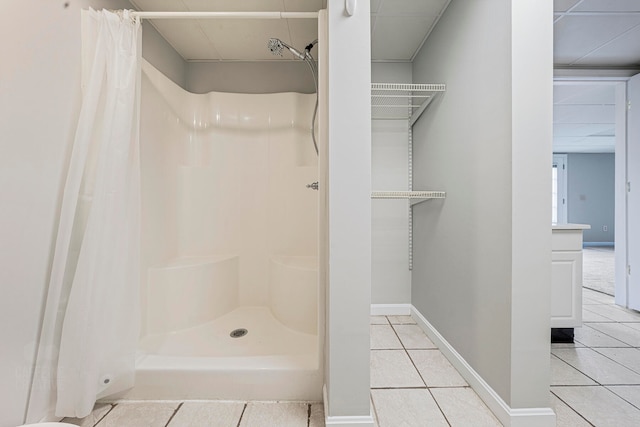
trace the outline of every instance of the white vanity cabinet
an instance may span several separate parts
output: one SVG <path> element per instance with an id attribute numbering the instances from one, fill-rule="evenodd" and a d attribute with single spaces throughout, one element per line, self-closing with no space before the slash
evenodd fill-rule
<path id="1" fill-rule="evenodd" d="M 583 236 L 583 230 L 590 229 L 590 225 L 578 224 L 553 224 L 552 229 L 552 278 L 551 301 L 551 328 L 573 328 L 582 326 L 582 276 L 583 258 L 582 254 Z"/>

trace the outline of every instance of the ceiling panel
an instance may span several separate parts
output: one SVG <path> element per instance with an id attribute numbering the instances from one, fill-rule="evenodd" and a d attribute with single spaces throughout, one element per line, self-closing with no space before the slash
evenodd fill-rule
<path id="1" fill-rule="evenodd" d="M 203 20 L 199 21 L 205 33 L 220 55 L 221 59 L 228 60 L 238 59 L 267 60 L 275 58 L 267 48 L 269 38 L 278 38 L 288 44 L 292 44 L 286 20 L 278 19 L 263 20 L 257 19 L 234 19 L 232 20 Z"/>
<path id="2" fill-rule="evenodd" d="M 556 153 L 613 153 L 615 150 L 615 137 L 597 137 L 575 138 L 562 138 L 554 139 L 553 151 Z"/>
<path id="3" fill-rule="evenodd" d="M 370 9 L 370 11 L 372 14 L 377 12 L 380 7 L 382 0 L 371 0 Z"/>
<path id="4" fill-rule="evenodd" d="M 579 152 L 595 153 L 600 152 L 614 152 L 615 146 L 615 86 L 611 84 L 584 83 L 586 84 L 556 83 L 554 87 L 553 138 L 553 151 L 574 153 Z"/>
<path id="5" fill-rule="evenodd" d="M 574 16 L 568 15 L 554 24 L 554 64 L 570 64 L 588 54 L 627 31 L 640 24 L 640 15 Z"/>
<path id="6" fill-rule="evenodd" d="M 578 60 L 574 64 L 580 66 L 598 66 L 605 67 L 613 64 L 624 67 L 629 66 L 640 66 L 640 23 L 639 25 L 589 54 Z"/>
<path id="7" fill-rule="evenodd" d="M 565 12 L 575 5 L 581 1 L 582 0 L 555 0 L 554 3 L 554 11 L 559 12 Z"/>
<path id="8" fill-rule="evenodd" d="M 636 0 L 583 0 L 573 11 L 579 12 L 580 11 L 596 11 L 601 12 L 605 11 L 610 12 L 623 12 L 640 11 L 640 1 Z"/>
<path id="9" fill-rule="evenodd" d="M 575 124 L 598 123 L 602 123 L 615 124 L 615 105 L 554 105 L 553 118 L 554 123 L 563 124 Z"/>
<path id="10" fill-rule="evenodd" d="M 221 59 L 218 51 L 209 40 L 196 20 L 168 20 L 156 20 L 152 23 L 158 31 L 162 34 L 182 57 L 187 60 L 204 60 Z M 165 34 L 171 35 L 167 38 Z"/>
<path id="11" fill-rule="evenodd" d="M 555 84 L 553 93 L 554 104 L 581 104 L 585 105 L 602 104 L 614 105 L 615 101 L 615 91 L 610 84 Z"/>
<path id="12" fill-rule="evenodd" d="M 381 4 L 376 14 L 380 15 L 391 16 L 437 16 L 444 6 L 448 1 L 444 0 L 418 1 L 414 0 L 382 0 Z"/>
<path id="13" fill-rule="evenodd" d="M 578 137 L 601 136 L 615 136 L 615 124 L 600 123 L 598 124 L 594 123 L 580 124 L 554 123 L 553 128 L 554 136 L 559 137 Z"/>
<path id="14" fill-rule="evenodd" d="M 284 10 L 292 12 L 314 12 L 324 8 L 324 0 L 284 0 Z"/>
<path id="15" fill-rule="evenodd" d="M 283 0 L 244 0 L 240 1 L 218 0 L 182 0 L 189 10 L 194 11 L 219 11 L 223 12 L 234 11 L 279 11 L 283 10 Z"/>
<path id="16" fill-rule="evenodd" d="M 423 17 L 397 17 L 377 16 L 375 25 L 375 29 L 372 35 L 372 60 L 395 60 L 406 61 L 411 59 L 422 43 L 428 30 L 434 22 L 434 17 L 425 18 Z"/>
<path id="17" fill-rule="evenodd" d="M 130 0 L 133 5 L 139 10 L 150 11 L 187 11 L 186 7 L 181 0 Z"/>

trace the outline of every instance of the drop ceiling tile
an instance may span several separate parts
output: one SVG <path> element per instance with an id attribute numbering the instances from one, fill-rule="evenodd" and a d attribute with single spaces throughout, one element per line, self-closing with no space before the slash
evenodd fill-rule
<path id="1" fill-rule="evenodd" d="M 640 2 L 637 0 L 585 0 L 577 6 L 573 11 L 598 11 L 621 12 L 640 11 Z"/>
<path id="2" fill-rule="evenodd" d="M 588 66 L 636 66 L 640 65 L 640 25 L 635 28 L 575 62 L 575 65 Z"/>
<path id="3" fill-rule="evenodd" d="M 323 0 L 284 0 L 284 10 L 294 12 L 314 12 L 323 9 Z"/>
<path id="4" fill-rule="evenodd" d="M 577 124 L 555 123 L 553 125 L 553 133 L 554 137 L 575 137 L 604 136 L 611 136 L 615 135 L 614 125 L 605 123 L 601 124 Z"/>
<path id="5" fill-rule="evenodd" d="M 203 20 L 199 21 L 205 33 L 220 55 L 221 59 L 230 60 L 271 60 L 275 58 L 267 48 L 268 39 L 273 37 L 278 38 L 286 43 L 291 44 L 288 27 L 285 20 L 234 19 L 232 20 Z"/>
<path id="6" fill-rule="evenodd" d="M 554 123 L 571 123 L 575 124 L 586 123 L 615 123 L 615 106 L 611 105 L 554 105 L 553 110 Z"/>
<path id="7" fill-rule="evenodd" d="M 564 12 L 566 11 L 578 3 L 581 0 L 554 0 L 554 11 L 559 12 Z"/>
<path id="8" fill-rule="evenodd" d="M 449 2 L 446 0 L 418 1 L 414 0 L 383 0 L 377 13 L 378 15 L 391 16 L 422 16 L 433 17 L 438 16 L 444 7 Z"/>
<path id="9" fill-rule="evenodd" d="M 381 5 L 383 0 L 371 0 L 370 10 L 372 14 L 375 13 L 377 13 Z"/>
<path id="10" fill-rule="evenodd" d="M 317 20 L 313 19 L 288 19 L 287 22 L 292 46 L 301 51 L 305 48 L 304 47 L 314 40 L 318 38 L 318 33 Z M 317 47 L 312 50 L 312 56 L 317 57 Z"/>
<path id="11" fill-rule="evenodd" d="M 190 11 L 282 11 L 283 7 L 283 0 L 245 0 L 241 1 L 227 0 L 182 0 Z"/>
<path id="12" fill-rule="evenodd" d="M 563 138 L 553 139 L 553 153 L 613 153 L 615 150 L 615 138 L 610 137 L 608 138 L 583 138 L 579 140 L 568 141 Z"/>
<path id="13" fill-rule="evenodd" d="M 216 59 L 221 59 L 217 51 L 198 24 L 197 20 L 154 20 L 152 23 L 160 33 L 174 48 L 185 60 Z"/>
<path id="14" fill-rule="evenodd" d="M 554 64 L 571 64 L 582 57 L 640 23 L 640 16 L 633 15 L 599 16 L 574 16 L 568 15 L 554 24 Z"/>
<path id="15" fill-rule="evenodd" d="M 570 84 L 555 84 L 553 93 L 554 104 L 583 104 L 587 105 L 592 104 L 615 104 L 615 86 L 611 84 L 590 84 L 586 85 L 582 84 L 578 85 Z"/>
<path id="16" fill-rule="evenodd" d="M 131 0 L 131 2 L 138 10 L 147 11 L 185 11 L 187 10 L 185 6 L 181 0 Z"/>
<path id="17" fill-rule="evenodd" d="M 421 44 L 434 21 L 434 18 L 412 17 L 394 17 L 378 16 L 376 20 L 375 29 L 372 35 L 372 59 L 376 60 L 380 59 L 391 60 L 410 60 Z"/>

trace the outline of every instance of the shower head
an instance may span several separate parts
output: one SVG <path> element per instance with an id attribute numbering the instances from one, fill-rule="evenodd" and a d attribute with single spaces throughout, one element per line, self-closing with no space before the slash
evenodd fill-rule
<path id="1" fill-rule="evenodd" d="M 268 42 L 268 48 L 273 55 L 277 55 L 282 56 L 282 51 L 285 47 L 287 49 L 296 57 L 303 60 L 305 59 L 305 55 L 301 53 L 294 48 L 281 41 L 280 39 L 275 38 L 271 38 Z"/>

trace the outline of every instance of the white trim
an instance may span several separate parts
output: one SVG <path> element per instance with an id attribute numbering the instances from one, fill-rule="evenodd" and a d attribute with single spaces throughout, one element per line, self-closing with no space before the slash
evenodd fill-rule
<path id="1" fill-rule="evenodd" d="M 325 418 L 325 426 L 340 427 L 352 427 L 356 426 L 361 427 L 375 427 L 374 420 L 372 415 L 366 416 L 328 416 L 329 411 L 327 404 L 328 400 L 327 396 L 326 383 L 323 387 L 323 402 Z"/>
<path id="2" fill-rule="evenodd" d="M 372 316 L 393 315 L 411 315 L 411 304 L 371 304 L 371 308 L 370 313 Z"/>
<path id="3" fill-rule="evenodd" d="M 520 408 L 512 409 L 507 404 L 492 388 L 466 361 L 447 341 L 426 319 L 412 304 L 411 309 L 411 315 L 420 327 L 448 360 L 456 369 L 505 427 L 554 427 L 556 423 L 556 416 L 551 408 Z"/>
<path id="4" fill-rule="evenodd" d="M 627 82 L 616 84 L 615 129 L 615 164 L 614 168 L 615 178 L 615 197 L 614 222 L 615 228 L 614 232 L 615 250 L 615 291 L 615 304 L 628 308 L 629 298 L 629 278 L 627 273 L 628 257 L 628 223 L 627 212 L 628 208 L 627 191 L 628 166 L 627 157 L 627 107 L 628 103 Z"/>
<path id="5" fill-rule="evenodd" d="M 568 217 L 567 211 L 568 193 L 567 185 L 569 180 L 567 179 L 568 173 L 568 158 L 567 154 L 555 154 L 554 152 L 552 165 L 557 168 L 557 224 L 563 224 L 567 223 Z"/>

